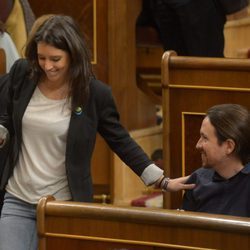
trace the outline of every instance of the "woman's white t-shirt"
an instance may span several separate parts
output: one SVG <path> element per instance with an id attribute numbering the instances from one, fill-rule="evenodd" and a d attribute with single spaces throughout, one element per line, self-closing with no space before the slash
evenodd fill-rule
<path id="1" fill-rule="evenodd" d="M 65 166 L 65 160 L 66 142 L 71 112 L 67 99 L 59 100 L 52 100 L 45 97 L 37 87 L 35 90 L 23 117 L 22 124 L 22 145 L 19 154 L 19 159 L 16 166 L 15 165 L 13 176 L 9 179 L 6 191 L 21 199 L 35 205 L 42 196 L 53 195 L 56 199 L 65 200 L 70 200 L 71 196 L 68 185 Z"/>

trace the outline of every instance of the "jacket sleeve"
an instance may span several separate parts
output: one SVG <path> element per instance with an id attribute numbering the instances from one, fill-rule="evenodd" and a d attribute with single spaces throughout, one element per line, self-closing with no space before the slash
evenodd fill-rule
<path id="1" fill-rule="evenodd" d="M 100 85 L 98 88 L 98 94 L 96 95 L 98 108 L 99 111 L 98 131 L 108 144 L 113 151 L 120 157 L 123 162 L 127 165 L 139 176 L 143 173 L 144 169 L 153 163 L 142 149 L 130 136 L 128 132 L 121 124 L 119 120 L 119 116 L 112 93 L 110 88 L 106 86 Z"/>
<path id="2" fill-rule="evenodd" d="M 10 128 L 11 107 L 10 94 L 10 76 L 11 75 L 7 74 L 0 77 L 0 138 L 5 139 L 6 139 L 9 132 L 8 132 Z"/>
<path id="3" fill-rule="evenodd" d="M 11 68 L 10 72 L 0 77 L 0 125 L 2 128 L 0 134 L 6 134 L 6 128 L 7 130 L 10 137 L 13 133 L 12 113 L 13 107 L 13 95 L 15 87 L 15 86 L 25 74 L 27 69 L 27 60 L 23 59 L 18 59 Z"/>

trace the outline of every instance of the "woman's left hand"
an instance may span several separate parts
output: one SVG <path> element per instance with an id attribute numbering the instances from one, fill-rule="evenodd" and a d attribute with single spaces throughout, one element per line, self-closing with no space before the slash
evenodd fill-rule
<path id="1" fill-rule="evenodd" d="M 167 186 L 167 190 L 165 191 L 177 191 L 189 189 L 193 189 L 195 186 L 195 184 L 185 184 L 187 180 L 190 177 L 188 176 L 184 176 L 186 177 L 181 177 L 173 179 L 169 179 L 168 185 Z"/>

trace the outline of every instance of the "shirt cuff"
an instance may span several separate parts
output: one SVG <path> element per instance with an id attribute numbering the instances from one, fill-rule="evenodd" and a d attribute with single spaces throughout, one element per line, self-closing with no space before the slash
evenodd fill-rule
<path id="1" fill-rule="evenodd" d="M 154 164 L 150 164 L 149 166 L 145 168 L 141 176 L 140 177 L 144 183 L 144 184 L 148 186 L 153 184 L 154 183 L 162 176 L 164 171 L 160 168 Z"/>
<path id="2" fill-rule="evenodd" d="M 4 140 L 2 144 L 1 143 L 0 148 L 3 148 L 7 141 L 9 136 L 9 132 L 8 131 L 4 126 L 0 125 L 0 139 L 3 139 Z"/>

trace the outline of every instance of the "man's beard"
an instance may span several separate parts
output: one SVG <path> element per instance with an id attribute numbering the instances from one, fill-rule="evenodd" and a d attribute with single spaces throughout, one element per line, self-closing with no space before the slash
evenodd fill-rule
<path id="1" fill-rule="evenodd" d="M 212 168 L 212 165 L 209 163 L 208 163 L 206 155 L 203 151 L 201 154 L 201 160 L 203 169 L 204 168 Z"/>

